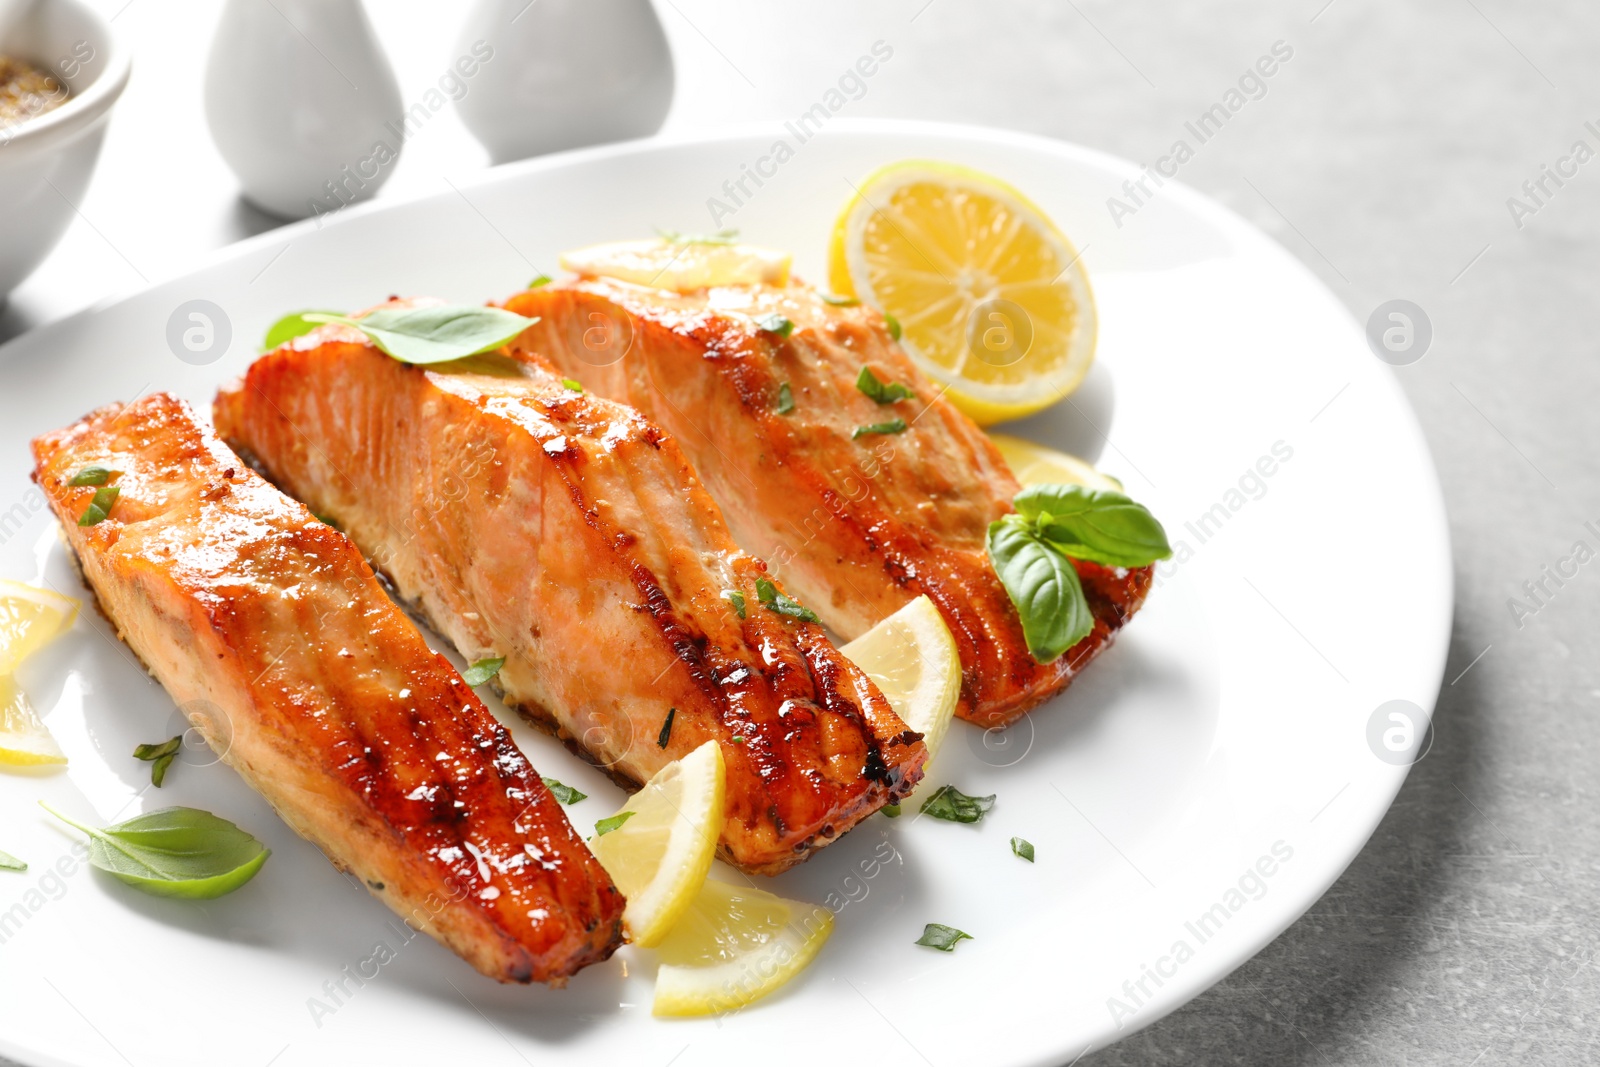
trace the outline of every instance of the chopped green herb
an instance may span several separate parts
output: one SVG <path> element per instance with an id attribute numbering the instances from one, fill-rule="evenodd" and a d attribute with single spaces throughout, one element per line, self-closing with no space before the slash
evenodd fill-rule
<path id="1" fill-rule="evenodd" d="M 889 818 L 898 818 L 902 813 L 902 809 L 901 804 L 886 804 L 880 809 L 885 816 Z"/>
<path id="2" fill-rule="evenodd" d="M 527 289 L 533 289 L 541 287 L 549 284 L 552 280 L 550 276 L 541 272 L 528 282 Z"/>
<path id="3" fill-rule="evenodd" d="M 744 744 L 748 741 L 744 735 L 736 734 L 731 737 L 730 742 L 734 744 Z"/>
<path id="4" fill-rule="evenodd" d="M 793 333 L 794 323 L 784 315 L 773 313 L 753 319 L 757 326 L 764 331 L 774 334 L 781 338 L 787 338 Z"/>
<path id="5" fill-rule="evenodd" d="M 158 788 L 163 785 L 166 772 L 182 745 L 181 733 L 164 742 L 153 744 L 139 744 L 133 752 L 134 758 L 153 763 L 151 777 L 152 785 Z"/>
<path id="6" fill-rule="evenodd" d="M 670 707 L 657 738 L 658 747 L 664 749 L 668 746 L 676 711 L 676 707 Z"/>
<path id="7" fill-rule="evenodd" d="M 778 394 L 778 403 L 776 409 L 777 413 L 786 415 L 792 412 L 795 406 L 789 381 L 779 383 Z"/>
<path id="8" fill-rule="evenodd" d="M 856 298 L 840 296 L 829 293 L 818 293 L 819 297 L 827 304 L 838 307 L 854 307 L 859 305 L 860 301 Z"/>
<path id="9" fill-rule="evenodd" d="M 94 828 L 71 819 L 40 802 L 54 816 L 89 835 L 89 862 L 127 884 L 152 895 L 190 899 L 212 899 L 234 891 L 254 877 L 271 853 L 264 844 L 232 823 L 205 811 L 184 807 L 162 808 L 105 828 Z"/>
<path id="10" fill-rule="evenodd" d="M 868 435 L 881 434 L 898 434 L 907 430 L 908 425 L 903 418 L 896 418 L 886 422 L 857 426 L 852 432 L 851 436 L 852 440 Z"/>
<path id="11" fill-rule="evenodd" d="M 819 622 L 818 617 L 812 611 L 780 592 L 770 580 L 765 578 L 758 578 L 756 583 L 758 597 L 767 609 L 783 615 L 809 622 Z"/>
<path id="12" fill-rule="evenodd" d="M 730 245 L 736 243 L 739 232 L 737 229 L 725 229 L 710 233 L 685 233 L 667 229 L 658 228 L 657 232 L 664 241 L 671 244 Z"/>
<path id="13" fill-rule="evenodd" d="M 968 796 L 952 786 L 947 785 L 941 787 L 921 804 L 921 813 L 943 820 L 970 824 L 979 822 L 992 807 L 996 799 L 995 795 L 980 797 Z"/>
<path id="14" fill-rule="evenodd" d="M 886 312 L 885 311 L 884 316 L 886 327 L 892 339 L 898 342 L 901 338 L 902 334 L 901 326 L 896 317 Z"/>
<path id="15" fill-rule="evenodd" d="M 120 486 L 104 486 L 96 490 L 91 502 L 79 518 L 78 523 L 80 527 L 93 526 L 107 518 L 120 492 Z"/>
<path id="16" fill-rule="evenodd" d="M 731 605 L 740 619 L 746 619 L 746 598 L 742 592 L 732 589 L 723 591 L 722 595 Z"/>
<path id="17" fill-rule="evenodd" d="M 483 685 L 495 677 L 506 661 L 504 656 L 491 658 L 486 658 L 473 662 L 462 674 L 462 678 L 469 686 L 476 687 Z"/>
<path id="18" fill-rule="evenodd" d="M 582 394 L 584 391 L 583 386 L 575 379 L 566 378 L 562 380 L 563 386 L 568 390 Z"/>
<path id="19" fill-rule="evenodd" d="M 928 923 L 921 938 L 917 940 L 915 944 L 934 948 L 949 953 L 960 940 L 973 939 L 971 935 L 952 927 L 936 923 Z"/>
<path id="20" fill-rule="evenodd" d="M 1015 855 L 1031 863 L 1035 862 L 1035 851 L 1032 843 L 1020 837 L 1012 837 L 1010 841 L 1011 849 Z"/>
<path id="21" fill-rule="evenodd" d="M 541 777 L 542 782 L 556 799 L 562 804 L 569 805 L 577 803 L 587 798 L 586 794 L 553 778 L 547 777 Z"/>
<path id="22" fill-rule="evenodd" d="M 856 382 L 856 386 L 858 390 L 881 405 L 892 403 L 915 395 L 911 389 L 902 383 L 894 382 L 885 382 L 879 379 L 869 367 L 863 366 Z"/>
<path id="23" fill-rule="evenodd" d="M 28 863 L 0 850 L 0 870 L 21 871 L 26 871 L 28 868 Z"/>
<path id="24" fill-rule="evenodd" d="M 74 475 L 69 484 L 74 487 L 95 486 L 102 486 L 106 484 L 113 472 L 103 466 L 91 465 L 83 468 Z"/>
<path id="25" fill-rule="evenodd" d="M 631 811 L 624 811 L 615 815 L 597 821 L 595 827 L 597 836 L 602 836 L 618 829 L 635 814 Z"/>

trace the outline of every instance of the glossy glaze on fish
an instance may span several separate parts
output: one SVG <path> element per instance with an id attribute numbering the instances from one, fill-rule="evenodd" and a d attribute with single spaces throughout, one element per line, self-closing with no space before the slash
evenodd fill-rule
<path id="1" fill-rule="evenodd" d="M 765 564 L 739 550 L 673 440 L 630 408 L 569 389 L 547 370 L 494 355 L 423 368 L 391 360 L 349 327 L 325 327 L 257 360 L 241 382 L 218 395 L 214 417 L 225 439 L 258 462 L 278 484 L 342 526 L 415 607 L 469 659 L 505 657 L 497 682 L 507 700 L 630 786 L 709 739 L 721 743 L 726 766 L 728 820 L 720 843 L 723 856 L 746 871 L 773 873 L 797 862 L 915 784 L 927 753 L 869 680 L 834 648 L 819 626 L 772 611 L 760 599 Z"/>
<path id="2" fill-rule="evenodd" d="M 541 320 L 512 345 L 512 354 L 553 365 L 593 391 L 636 407 L 678 439 L 743 547 L 766 557 L 783 580 L 837 632 L 852 639 L 921 593 L 932 598 L 955 637 L 963 665 L 962 716 L 989 727 L 1013 720 L 1066 686 L 1140 607 L 1151 583 L 1151 568 L 1124 570 L 1075 561 L 1096 625 L 1088 636 L 1052 663 L 1040 664 L 1029 653 L 1019 618 L 987 557 L 984 540 L 989 523 L 1010 512 L 1019 485 L 992 443 L 909 359 L 872 309 L 831 305 L 808 287 L 736 286 L 680 293 L 591 278 L 529 290 L 506 300 L 506 308 Z M 864 365 L 881 381 L 905 384 L 915 396 L 881 405 L 856 387 Z M 757 324 L 772 315 L 794 324 L 787 338 Z M 861 432 L 898 419 L 906 425 L 902 432 Z"/>
<path id="3" fill-rule="evenodd" d="M 504 981 L 562 983 L 578 969 L 609 956 L 621 941 L 622 897 L 507 732 L 383 590 L 353 543 L 255 474 L 179 401 L 159 393 L 125 406 L 114 404 L 34 441 L 35 480 L 44 491 L 105 614 L 219 754 L 297 830 L 413 926 L 434 936 L 486 975 Z M 120 493 L 103 522 L 78 525 L 97 489 L 70 484 L 78 471 L 93 464 L 110 469 Z"/>

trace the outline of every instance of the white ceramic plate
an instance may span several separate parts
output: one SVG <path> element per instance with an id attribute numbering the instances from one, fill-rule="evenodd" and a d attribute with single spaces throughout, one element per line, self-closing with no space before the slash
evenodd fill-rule
<path id="1" fill-rule="evenodd" d="M 0 350 L 0 573 L 83 595 L 28 475 L 27 440 L 102 403 L 164 388 L 207 406 L 216 386 L 245 367 L 266 325 L 290 308 L 363 306 L 396 292 L 478 302 L 512 292 L 569 246 L 672 229 L 712 230 L 708 197 L 737 208 L 719 220 L 756 242 L 793 249 L 801 275 L 820 279 L 827 234 L 852 182 L 882 163 L 912 156 L 957 161 L 1003 176 L 1039 202 L 1080 245 L 1098 294 L 1102 329 L 1097 370 L 1073 402 L 1034 418 L 1017 431 L 1097 458 L 1165 521 L 1181 555 L 1120 641 L 1065 694 L 1004 734 L 955 725 L 937 777 L 1000 799 L 980 826 L 875 817 L 773 887 L 837 910 L 837 932 L 809 973 L 757 1007 L 721 1020 L 661 1021 L 649 1015 L 653 963 L 631 948 L 558 990 L 497 986 L 424 937 L 402 943 L 395 918 L 297 838 L 227 768 L 191 751 L 157 794 L 131 748 L 180 732 L 172 704 L 91 608 L 71 633 L 24 668 L 23 681 L 72 760 L 65 774 L 0 776 L 0 847 L 33 862 L 28 873 L 0 875 L 0 1051 L 31 1064 L 159 1064 L 540 1063 L 816 1064 L 820 1055 L 961 1065 L 1061 1065 L 1169 1012 L 1245 961 L 1311 905 L 1365 843 L 1406 774 L 1368 729 L 1381 704 L 1410 700 L 1426 716 L 1441 679 L 1451 615 L 1450 552 L 1440 493 L 1421 434 L 1396 382 L 1335 298 L 1282 248 L 1215 204 L 1174 183 L 1118 229 L 1104 206 L 1135 168 L 1091 151 L 1017 134 L 942 126 L 838 122 L 803 144 L 780 127 L 697 141 L 617 145 L 479 173 L 428 199 L 352 210 L 332 222 L 295 225 L 228 249 L 203 269 L 26 335 Z M 207 903 L 154 900 L 84 868 L 53 873 L 73 839 L 34 805 L 39 798 L 109 820 L 173 802 L 208 808 L 257 833 L 275 850 L 260 876 L 236 894 Z M 518 725 L 514 731 L 539 768 L 592 794 L 570 812 L 581 828 L 614 809 L 620 793 L 550 740 Z M 216 304 L 232 327 L 226 354 L 200 366 L 176 358 L 167 337 L 197 324 L 175 310 L 195 299 Z M 783 138 L 795 153 L 740 200 L 725 191 Z M 912 944 L 932 920 L 973 934 L 949 955 Z M 1036 844 L 1033 865 L 1010 854 L 1013 834 Z"/>

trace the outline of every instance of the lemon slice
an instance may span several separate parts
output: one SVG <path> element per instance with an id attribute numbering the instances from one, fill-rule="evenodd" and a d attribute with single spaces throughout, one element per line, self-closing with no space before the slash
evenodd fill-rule
<path id="1" fill-rule="evenodd" d="M 689 237 L 672 240 L 657 239 L 600 244 L 564 253 L 560 258 L 562 268 L 585 277 L 605 277 L 656 288 L 688 292 L 712 286 L 764 284 L 782 287 L 788 285 L 791 257 L 788 253 L 735 243 L 719 237 L 700 239 Z"/>
<path id="2" fill-rule="evenodd" d="M 883 167 L 867 177 L 836 221 L 830 249 L 830 288 L 880 309 L 899 323 L 902 346 L 931 377 L 949 386 L 949 399 L 981 425 L 1031 414 L 1063 399 L 1080 384 L 1093 361 L 1098 327 L 1092 290 L 1075 248 L 1039 208 L 1010 185 L 971 169 L 936 162 L 908 161 Z"/>
<path id="3" fill-rule="evenodd" d="M 623 804 L 623 809 L 600 826 L 631 813 L 616 829 L 596 834 L 589 846 L 627 900 L 623 919 L 633 943 L 647 947 L 658 944 L 693 900 L 707 874 L 724 824 L 724 763 L 719 745 L 708 741 L 690 753 L 665 767 Z"/>
<path id="4" fill-rule="evenodd" d="M 80 606 L 78 600 L 18 582 L 0 579 L 0 675 L 10 675 L 22 661 L 72 626 Z"/>
<path id="5" fill-rule="evenodd" d="M 926 595 L 918 597 L 862 635 L 842 647 L 841 651 L 876 683 L 900 718 L 911 728 L 923 734 L 930 764 L 950 725 L 961 685 L 960 662 L 956 644 L 937 608 Z"/>
<path id="6" fill-rule="evenodd" d="M 0 676 L 0 765 L 32 765 L 65 764 L 67 759 L 23 692 L 10 676 Z"/>
<path id="7" fill-rule="evenodd" d="M 815 957 L 833 930 L 833 914 L 826 908 L 789 900 L 761 890 L 708 880 L 659 949 L 659 966 L 652 1011 L 657 1016 L 698 1016 L 735 1010 L 766 996 L 799 974 Z"/>
<path id="8" fill-rule="evenodd" d="M 1075 484 L 1091 488 L 1121 492 L 1125 489 L 1120 481 L 1102 473 L 1082 459 L 1020 438 L 1002 434 L 991 434 L 991 438 L 1020 483 L 1025 487 L 1040 484 Z"/>

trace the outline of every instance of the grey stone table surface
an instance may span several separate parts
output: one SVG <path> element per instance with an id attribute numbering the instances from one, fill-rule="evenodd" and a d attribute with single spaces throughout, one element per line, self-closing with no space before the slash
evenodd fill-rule
<path id="1" fill-rule="evenodd" d="M 1182 1010 L 1082 1062 L 1090 1064 L 1585 1064 L 1600 1061 L 1600 975 L 1593 964 L 1600 926 L 1596 751 L 1600 751 L 1600 570 L 1591 565 L 1534 599 L 1523 589 L 1582 540 L 1600 548 L 1584 521 L 1600 519 L 1596 286 L 1600 276 L 1600 94 L 1600 6 L 1571 0 L 1516 5 L 1509 0 L 1004 0 L 909 0 L 748 5 L 730 0 L 667 0 L 659 5 L 679 63 L 670 130 L 800 113 L 874 39 L 891 41 L 897 54 L 848 113 L 985 123 L 1042 133 L 1151 163 L 1275 41 L 1288 42 L 1294 57 L 1183 171 L 1182 178 L 1251 220 L 1301 258 L 1362 321 L 1383 301 L 1405 297 L 1425 308 L 1435 335 L 1425 359 L 1396 371 L 1419 414 L 1442 478 L 1454 544 L 1457 606 L 1451 655 L 1436 717 L 1436 741 L 1359 857 L 1322 901 L 1257 957 Z M 136 72 L 78 222 L 53 257 L 0 311 L 0 339 L 189 264 L 205 252 L 273 224 L 241 203 L 200 119 L 199 75 L 218 4 L 186 0 L 106 0 L 136 49 Z M 459 15 L 426 0 L 385 0 L 368 6 L 408 88 L 437 76 Z M 434 189 L 441 175 L 484 164 L 483 153 L 447 111 L 410 142 L 384 197 Z M 1372 610 L 1405 596 L 1406 532 L 1354 513 L 1351 533 L 1392 542 L 1396 572 L 1373 582 Z"/>

